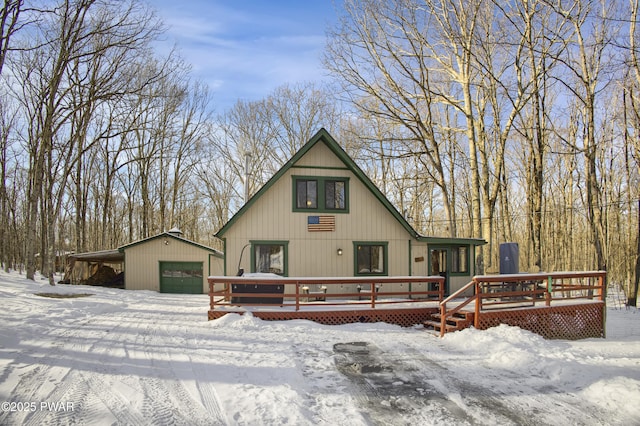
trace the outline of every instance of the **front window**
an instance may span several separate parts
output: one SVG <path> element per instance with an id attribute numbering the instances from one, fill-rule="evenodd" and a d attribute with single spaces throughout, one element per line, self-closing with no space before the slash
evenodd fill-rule
<path id="1" fill-rule="evenodd" d="M 253 244 L 253 268 L 253 272 L 264 273 L 272 273 L 280 275 L 286 275 L 287 249 L 287 244 L 278 242 L 277 243 L 261 242 Z"/>
<path id="2" fill-rule="evenodd" d="M 387 275 L 387 247 L 386 243 L 354 243 L 356 254 L 355 253 L 356 267 L 356 275 Z"/>

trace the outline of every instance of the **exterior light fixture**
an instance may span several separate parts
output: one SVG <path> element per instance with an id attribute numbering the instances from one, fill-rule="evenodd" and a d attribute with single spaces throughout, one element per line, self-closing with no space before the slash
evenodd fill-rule
<path id="1" fill-rule="evenodd" d="M 343 250 L 340 248 L 338 248 L 337 253 L 340 257 L 343 253 Z"/>

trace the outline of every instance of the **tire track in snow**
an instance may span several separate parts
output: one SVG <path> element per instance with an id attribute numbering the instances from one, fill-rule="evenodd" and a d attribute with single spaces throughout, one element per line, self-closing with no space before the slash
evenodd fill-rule
<path id="1" fill-rule="evenodd" d="M 115 419 L 117 424 L 130 425 L 142 425 L 148 422 L 137 410 L 131 408 L 130 401 L 111 387 L 107 386 L 100 378 L 93 376 L 83 377 L 87 384 L 89 389 L 95 400 L 99 401 L 101 408 L 105 406 Z M 100 415 L 100 411 L 92 410 L 83 410 L 84 414 L 83 423 L 91 424 L 96 422 L 96 416 Z"/>
<path id="2" fill-rule="evenodd" d="M 47 400 L 47 395 L 41 395 L 40 389 L 56 380 L 50 377 L 51 366 L 41 364 L 35 366 L 23 374 L 11 393 L 11 398 L 6 402 L 18 404 L 31 403 L 36 403 L 36 410 L 39 410 L 39 402 Z M 0 424 L 4 425 L 13 424 L 42 424 L 29 421 L 38 411 L 32 411 L 30 407 L 29 409 L 13 411 L 2 411 L 0 417 Z M 70 387 L 70 382 L 58 381 L 63 389 Z M 60 380 L 66 378 L 66 371 L 59 375 Z M 58 368 L 56 371 L 63 371 Z"/>
<path id="3" fill-rule="evenodd" d="M 211 416 L 211 424 L 217 424 L 224 425 L 228 424 L 226 417 L 220 406 L 219 399 L 215 388 L 212 384 L 204 383 L 197 381 L 198 390 L 200 393 L 202 399 L 202 403 L 204 407 Z"/>
<path id="4" fill-rule="evenodd" d="M 138 392 L 124 383 L 125 375 L 115 375 L 107 367 L 93 369 L 87 372 L 77 371 L 80 377 L 78 380 L 86 383 L 86 391 L 89 396 L 87 400 L 80 408 L 82 424 L 104 423 L 106 417 L 112 417 L 112 424 L 141 425 L 148 424 L 148 420 L 132 405 L 131 396 Z M 125 311 L 120 312 L 110 312 L 94 316 L 90 321 L 104 331 L 100 338 L 96 338 L 93 343 L 86 351 L 95 358 L 95 362 L 101 365 L 114 360 L 117 349 L 123 349 L 123 361 L 128 360 L 126 346 L 127 327 L 131 324 L 132 317 Z M 114 336 L 120 336 L 119 340 L 107 343 L 107 339 L 113 339 Z M 123 394 L 123 389 L 128 390 Z"/>
<path id="5" fill-rule="evenodd" d="M 51 340 L 34 337 L 43 343 L 53 342 L 52 347 L 39 346 L 31 348 L 24 352 L 22 358 L 27 357 L 32 358 L 35 367 L 24 373 L 18 373 L 21 377 L 11 393 L 12 397 L 9 402 L 27 402 L 35 404 L 36 409 L 19 412 L 3 412 L 0 418 L 0 424 L 20 423 L 38 425 L 46 423 L 50 417 L 56 418 L 58 414 L 65 413 L 58 410 L 53 412 L 46 409 L 41 409 L 40 403 L 49 403 L 53 404 L 63 402 L 74 402 L 60 398 L 71 389 L 73 381 L 69 380 L 69 375 L 72 370 L 71 367 L 58 365 L 60 359 L 64 359 L 64 352 L 74 345 L 69 343 L 76 337 L 74 329 L 63 324 L 62 328 L 56 328 L 44 333 L 44 337 Z M 62 363 L 69 361 L 65 359 Z"/>
<path id="6" fill-rule="evenodd" d="M 51 321 L 40 321 L 41 326 L 23 344 L 20 358 L 5 367 L 3 375 L 14 383 L 13 389 L 6 390 L 14 402 L 24 401 L 71 402 L 74 410 L 70 412 L 52 412 L 44 410 L 32 413 L 0 412 L 0 424 L 88 424 L 105 421 L 116 424 L 229 424 L 222 410 L 213 381 L 202 380 L 197 374 L 208 376 L 206 357 L 199 352 L 194 355 L 185 354 L 180 348 L 186 343 L 185 336 L 191 339 L 193 334 L 184 318 L 167 317 L 165 313 L 156 316 L 153 310 L 109 309 L 109 312 L 94 312 L 79 321 L 73 316 L 56 317 Z M 198 367 L 191 365 L 194 359 Z"/>
<path id="7" fill-rule="evenodd" d="M 130 412 L 126 410 L 127 400 L 104 382 L 95 370 L 87 374 L 82 372 L 82 367 L 77 368 L 72 359 L 73 355 L 78 353 L 80 363 L 100 362 L 103 350 L 110 351 L 105 342 L 105 336 L 118 335 L 119 321 L 113 321 L 112 314 L 106 316 L 98 314 L 86 320 L 55 325 L 49 331 L 44 333 L 41 340 L 45 343 L 52 342 L 52 346 L 48 348 L 44 346 L 32 349 L 27 352 L 39 365 L 23 374 L 12 392 L 13 398 L 17 401 L 35 401 L 38 409 L 21 415 L 7 416 L 5 412 L 0 419 L 0 424 L 25 424 L 32 425 L 53 424 L 90 424 L 103 420 L 110 415 L 116 424 L 146 424 L 145 419 L 134 410 Z M 97 357 L 95 361 L 90 358 L 83 358 L 82 354 L 93 355 Z M 44 409 L 40 409 L 40 402 L 47 404 Z"/>
<path id="8" fill-rule="evenodd" d="M 144 399 L 143 403 L 142 412 L 145 417 L 149 419 L 150 424 L 168 425 L 187 424 L 187 419 L 181 413 L 180 407 L 176 406 L 171 395 L 167 388 L 167 383 L 159 381 L 159 379 L 151 378 L 149 379 L 142 379 L 141 384 L 143 388 Z"/>
<path id="9" fill-rule="evenodd" d="M 129 400 L 112 385 L 113 377 L 106 378 L 103 373 L 98 373 L 99 369 L 94 369 L 86 374 L 82 369 L 73 370 L 65 381 L 78 384 L 70 390 L 66 389 L 57 389 L 50 397 L 50 401 L 73 402 L 73 409 L 71 417 L 80 419 L 80 423 L 91 424 L 104 421 L 105 417 L 111 417 L 116 424 L 146 424 L 145 419 L 136 410 L 130 410 Z M 63 346 L 70 350 L 91 355 L 95 364 L 101 364 L 105 362 L 105 355 L 110 356 L 113 350 L 113 342 L 109 347 L 106 343 L 106 337 L 121 335 L 122 321 L 114 320 L 113 313 L 95 315 L 66 333 L 67 341 L 74 339 L 68 344 Z M 96 330 L 101 334 L 95 336 Z M 85 343 L 88 339 L 89 345 Z M 62 422 L 68 424 L 73 422 Z M 114 342 L 120 344 L 123 342 Z"/>
<path id="10" fill-rule="evenodd" d="M 229 422 L 221 406 L 220 399 L 213 383 L 207 380 L 209 377 L 209 368 L 205 367 L 206 371 L 202 374 L 191 369 L 191 374 L 193 375 L 196 386 L 196 389 L 202 405 L 206 410 L 209 416 L 209 424 L 216 425 L 228 425 Z M 185 340 L 189 342 L 188 347 L 198 347 L 198 340 L 191 328 L 187 327 L 187 332 L 183 333 Z M 188 356 L 188 362 L 191 367 L 193 364 L 191 356 Z M 204 359 L 209 359 L 205 355 Z M 205 337 L 209 339 L 210 335 Z"/>
<path id="11" fill-rule="evenodd" d="M 68 421 L 73 417 L 73 411 L 66 411 L 67 401 L 80 402 L 86 393 L 76 389 L 81 385 L 72 378 L 73 374 L 69 369 L 66 374 L 58 380 L 56 380 L 55 390 L 43 398 L 37 400 L 37 410 L 30 412 L 25 419 L 24 424 L 37 426 L 51 423 L 54 419 L 57 424 L 68 424 L 73 422 Z M 43 409 L 39 406 L 41 402 L 48 404 L 53 404 L 51 409 L 45 408 Z M 54 379 L 48 378 L 47 381 L 53 383 Z M 69 399 L 65 399 L 66 395 L 70 395 Z M 47 369 L 50 372 L 56 368 Z M 63 406 L 65 410 L 61 410 Z"/>
<path id="12" fill-rule="evenodd" d="M 191 357 L 179 352 L 180 344 L 184 339 L 184 332 L 179 336 L 170 336 L 162 326 L 156 326 L 156 322 L 148 321 L 146 325 L 141 332 L 141 346 L 144 350 L 144 356 L 148 361 L 156 377 L 146 378 L 141 378 L 140 384 L 144 393 L 143 413 L 147 415 L 153 424 L 176 424 L 209 425 L 226 424 L 217 396 L 214 389 L 205 390 L 205 385 L 201 386 L 191 367 Z M 190 381 L 199 401 L 195 399 L 193 394 L 184 387 L 184 381 Z M 178 376 L 175 370 L 179 370 L 184 379 Z M 157 349 L 152 352 L 151 348 Z"/>

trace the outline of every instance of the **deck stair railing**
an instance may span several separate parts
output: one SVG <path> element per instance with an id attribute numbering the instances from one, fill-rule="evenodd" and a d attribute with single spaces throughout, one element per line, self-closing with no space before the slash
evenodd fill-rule
<path id="1" fill-rule="evenodd" d="M 440 302 L 440 313 L 432 320 L 424 324 L 439 329 L 441 337 L 448 332 L 462 329 L 471 325 L 479 329 L 481 317 L 497 311 L 509 311 L 568 303 L 577 304 L 592 301 L 604 302 L 606 297 L 606 271 L 589 271 L 585 272 L 543 272 L 531 274 L 508 274 L 476 276 L 466 285 Z M 462 295 L 471 292 L 473 294 L 460 301 Z M 473 311 L 466 307 L 474 303 Z"/>
<path id="2" fill-rule="evenodd" d="M 425 326 L 431 326 L 435 329 L 440 331 L 441 336 L 450 331 L 456 331 L 465 328 L 470 325 L 468 316 L 469 314 L 468 310 L 462 311 L 466 306 L 477 300 L 476 282 L 472 281 L 467 284 L 440 302 L 440 314 L 433 319 L 437 320 L 425 323 Z M 457 301 L 463 294 L 467 293 L 473 288 L 473 296 L 467 298 L 460 303 L 458 303 L 448 309 L 447 304 L 451 306 L 453 301 Z M 464 316 L 464 323 L 457 319 Z"/>

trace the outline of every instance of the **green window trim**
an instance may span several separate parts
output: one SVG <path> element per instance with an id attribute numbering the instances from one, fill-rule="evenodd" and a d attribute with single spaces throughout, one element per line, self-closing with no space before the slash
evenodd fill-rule
<path id="1" fill-rule="evenodd" d="M 303 210 L 318 210 L 318 181 L 314 179 L 295 179 L 295 208 Z"/>
<path id="2" fill-rule="evenodd" d="M 317 213 L 334 213 L 336 214 L 349 213 L 349 177 L 321 176 L 301 176 L 297 175 L 292 177 L 292 212 Z M 311 207 L 301 207 L 297 201 L 306 202 Z"/>
<path id="3" fill-rule="evenodd" d="M 388 253 L 388 242 L 370 241 L 353 241 L 354 257 L 354 276 L 389 276 Z M 381 260 L 383 265 L 382 270 L 377 269 L 370 264 L 368 270 L 375 270 L 372 272 L 362 272 L 361 264 L 359 266 L 359 255 L 363 249 L 370 249 L 373 247 L 382 247 L 382 259 L 378 260 L 378 266 Z M 368 256 L 372 256 L 370 252 Z"/>
<path id="4" fill-rule="evenodd" d="M 469 267 L 469 255 L 470 251 L 468 246 L 458 246 L 451 249 L 451 273 L 454 275 L 469 275 L 470 268 Z"/>
<path id="5" fill-rule="evenodd" d="M 283 250 L 283 257 L 282 261 L 283 263 L 282 267 L 283 273 L 278 275 L 286 277 L 288 276 L 288 247 L 289 241 L 260 240 L 250 240 L 251 246 L 251 272 L 256 273 L 257 266 L 256 263 L 256 248 L 260 246 L 282 246 Z"/>
<path id="6" fill-rule="evenodd" d="M 428 250 L 429 255 L 428 258 L 429 263 L 428 268 L 428 275 L 434 275 L 432 259 L 433 251 L 445 251 L 446 253 L 447 264 L 440 267 L 444 267 L 448 276 L 468 276 L 472 275 L 470 267 L 470 256 L 473 249 L 468 245 L 429 245 Z"/>

